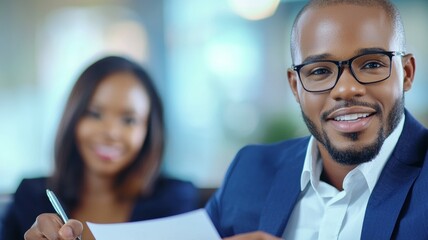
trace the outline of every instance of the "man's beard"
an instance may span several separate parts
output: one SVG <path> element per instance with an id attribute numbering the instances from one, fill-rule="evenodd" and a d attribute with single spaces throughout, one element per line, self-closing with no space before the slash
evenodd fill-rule
<path id="1" fill-rule="evenodd" d="M 345 149 L 338 149 L 323 129 L 318 129 L 312 120 L 310 120 L 301 109 L 303 118 L 309 130 L 316 140 L 325 146 L 331 157 L 337 162 L 344 165 L 356 165 L 370 161 L 377 156 L 385 140 L 392 132 L 396 128 L 399 123 L 404 111 L 404 93 L 403 97 L 396 100 L 387 118 L 387 125 L 384 127 L 381 121 L 380 127 L 377 133 L 377 139 L 372 143 L 358 148 L 352 147 Z M 358 105 L 373 107 L 377 112 L 378 118 L 383 119 L 383 113 L 379 105 L 371 105 L 364 103 L 353 101 L 345 102 L 346 107 Z M 344 136 L 355 143 L 360 137 L 360 133 L 345 133 Z M 324 121 L 325 117 L 329 113 L 327 113 L 322 116 L 320 121 Z"/>

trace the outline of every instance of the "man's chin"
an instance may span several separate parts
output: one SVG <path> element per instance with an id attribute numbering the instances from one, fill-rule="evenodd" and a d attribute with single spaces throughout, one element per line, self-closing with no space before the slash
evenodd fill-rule
<path id="1" fill-rule="evenodd" d="M 353 145 L 344 147 L 326 146 L 327 150 L 333 159 L 337 162 L 344 165 L 358 165 L 362 163 L 368 162 L 372 160 L 377 156 L 380 151 L 382 144 L 381 142 L 377 141 L 371 144 L 358 146 L 359 145 Z"/>

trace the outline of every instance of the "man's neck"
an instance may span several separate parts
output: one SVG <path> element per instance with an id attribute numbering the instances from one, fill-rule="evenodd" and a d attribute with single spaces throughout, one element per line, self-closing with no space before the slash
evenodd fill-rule
<path id="1" fill-rule="evenodd" d="M 340 191 L 344 190 L 343 189 L 343 183 L 344 179 L 349 172 L 354 169 L 358 165 L 344 165 L 339 163 L 332 159 L 326 148 L 321 144 L 317 143 L 318 148 L 320 152 L 321 159 L 323 163 L 323 168 L 320 179 L 321 180 L 333 186 Z"/>

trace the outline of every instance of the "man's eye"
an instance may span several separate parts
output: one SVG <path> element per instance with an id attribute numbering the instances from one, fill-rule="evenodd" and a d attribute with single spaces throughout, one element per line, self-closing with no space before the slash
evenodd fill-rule
<path id="1" fill-rule="evenodd" d="M 362 68 L 363 69 L 368 69 L 379 68 L 383 66 L 384 65 L 378 62 L 368 62 L 370 63 L 366 63 Z"/>
<path id="2" fill-rule="evenodd" d="M 311 70 L 310 75 L 322 75 L 329 74 L 332 72 L 328 69 L 324 68 L 319 68 Z"/>

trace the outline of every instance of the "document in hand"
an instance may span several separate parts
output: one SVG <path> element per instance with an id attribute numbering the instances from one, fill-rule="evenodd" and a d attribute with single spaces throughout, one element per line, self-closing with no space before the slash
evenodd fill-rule
<path id="1" fill-rule="evenodd" d="M 123 223 L 103 224 L 99 224 L 87 222 L 90 229 L 94 236 L 98 240 L 115 240 L 119 239 L 128 240 L 139 240 L 143 239 L 152 240 L 202 240 L 221 240 L 221 239 L 204 208 L 194 211 L 169 217 L 143 221 Z"/>

